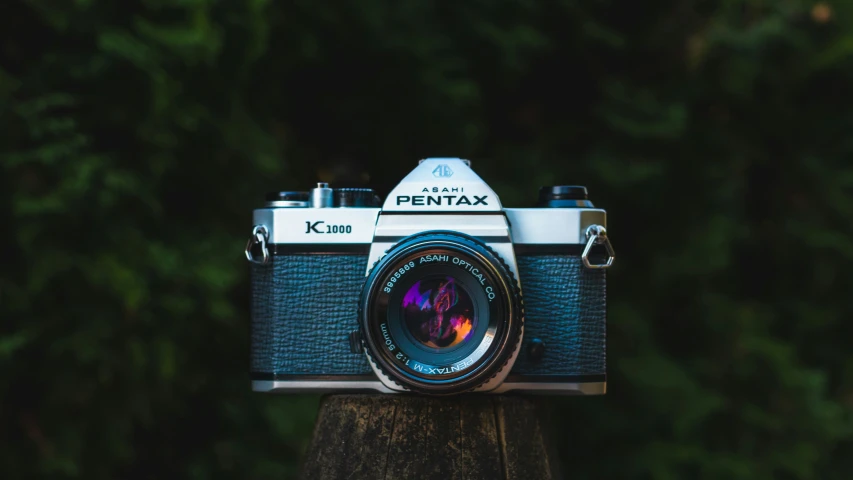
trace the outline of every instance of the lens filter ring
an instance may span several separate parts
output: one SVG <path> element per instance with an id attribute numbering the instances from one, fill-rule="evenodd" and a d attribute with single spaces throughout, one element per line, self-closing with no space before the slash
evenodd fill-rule
<path id="1" fill-rule="evenodd" d="M 359 318 L 365 348 L 373 364 L 395 383 L 412 391 L 437 395 L 459 393 L 478 387 L 499 373 L 517 349 L 523 324 L 523 312 L 521 298 L 515 278 L 503 260 L 486 245 L 472 237 L 455 232 L 429 232 L 410 237 L 395 245 L 370 271 L 360 299 Z"/>

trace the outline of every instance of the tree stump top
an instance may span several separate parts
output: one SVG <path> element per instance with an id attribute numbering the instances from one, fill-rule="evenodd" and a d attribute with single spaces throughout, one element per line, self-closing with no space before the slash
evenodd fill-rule
<path id="1" fill-rule="evenodd" d="M 402 395 L 330 395 L 322 401 L 313 439 L 304 460 L 302 478 L 311 480 L 336 479 L 547 479 L 555 477 L 553 462 L 545 443 L 540 422 L 532 399 L 523 397 L 480 395 L 459 396 L 443 398 Z"/>

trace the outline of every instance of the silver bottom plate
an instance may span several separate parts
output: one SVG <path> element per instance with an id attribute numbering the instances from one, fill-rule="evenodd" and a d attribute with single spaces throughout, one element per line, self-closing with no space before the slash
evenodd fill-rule
<path id="1" fill-rule="evenodd" d="M 357 380 L 353 381 L 339 380 L 330 381 L 326 380 L 304 380 L 286 381 L 252 380 L 252 389 L 257 392 L 280 393 L 327 393 L 361 391 L 368 391 L 386 393 L 403 393 L 389 389 L 378 380 Z M 606 393 L 606 382 L 562 383 L 526 382 L 505 382 L 493 390 L 482 393 L 493 394 L 498 394 L 511 392 L 562 395 L 601 395 Z"/>

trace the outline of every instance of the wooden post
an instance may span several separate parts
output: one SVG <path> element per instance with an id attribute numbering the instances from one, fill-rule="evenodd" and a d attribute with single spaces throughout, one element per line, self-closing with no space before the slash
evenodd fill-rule
<path id="1" fill-rule="evenodd" d="M 516 396 L 474 395 L 448 397 L 433 397 L 402 395 L 328 395 L 322 399 L 313 438 L 304 460 L 301 478 L 308 480 L 343 479 L 544 479 L 559 478 L 553 456 L 546 446 L 542 427 L 533 398 Z"/>

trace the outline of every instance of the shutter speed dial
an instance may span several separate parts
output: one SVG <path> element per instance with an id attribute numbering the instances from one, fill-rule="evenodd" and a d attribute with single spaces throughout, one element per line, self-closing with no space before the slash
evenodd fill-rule
<path id="1" fill-rule="evenodd" d="M 374 190 L 369 188 L 338 188 L 334 190 L 334 207 L 380 207 L 380 200 L 379 196 L 375 194 Z"/>
<path id="2" fill-rule="evenodd" d="M 328 183 L 321 182 L 309 191 L 282 191 L 268 193 L 265 198 L 267 208 L 300 207 L 325 208 L 360 208 L 381 207 L 381 198 L 371 188 L 331 188 Z"/>

